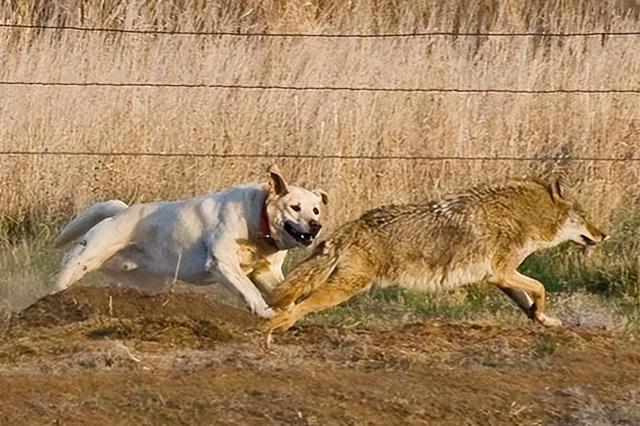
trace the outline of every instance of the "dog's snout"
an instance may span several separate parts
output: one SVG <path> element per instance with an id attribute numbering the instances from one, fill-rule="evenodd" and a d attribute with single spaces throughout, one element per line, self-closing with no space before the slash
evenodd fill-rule
<path id="1" fill-rule="evenodd" d="M 312 219 L 312 220 L 309 221 L 309 225 L 310 233 L 314 235 L 314 236 L 318 234 L 322 227 L 322 225 L 317 221 Z"/>

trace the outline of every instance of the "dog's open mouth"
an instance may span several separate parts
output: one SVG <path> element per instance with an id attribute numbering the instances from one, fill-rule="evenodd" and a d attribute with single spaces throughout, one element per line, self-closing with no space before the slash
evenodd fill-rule
<path id="1" fill-rule="evenodd" d="M 314 235 L 308 232 L 302 232 L 297 229 L 293 224 L 289 222 L 285 222 L 284 226 L 284 230 L 297 242 L 302 245 L 306 247 L 312 244 L 314 239 Z"/>
<path id="2" fill-rule="evenodd" d="M 581 235 L 581 237 L 582 241 L 585 246 L 593 246 L 597 244 L 597 242 L 586 236 L 585 235 Z"/>

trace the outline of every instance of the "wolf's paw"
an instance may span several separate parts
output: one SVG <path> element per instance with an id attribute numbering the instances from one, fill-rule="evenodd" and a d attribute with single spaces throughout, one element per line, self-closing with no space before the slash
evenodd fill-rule
<path id="1" fill-rule="evenodd" d="M 262 327 L 262 330 L 269 333 L 276 332 L 283 332 L 289 329 L 295 322 L 291 317 L 287 311 L 284 311 L 275 316 L 264 323 Z"/>
<path id="2" fill-rule="evenodd" d="M 562 321 L 556 318 L 548 316 L 542 313 L 540 313 L 536 315 L 536 320 L 542 324 L 547 327 L 560 327 L 563 325 Z"/>

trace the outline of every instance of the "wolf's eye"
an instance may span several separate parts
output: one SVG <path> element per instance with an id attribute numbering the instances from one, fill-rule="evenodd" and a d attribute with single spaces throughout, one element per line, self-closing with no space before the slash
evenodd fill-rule
<path id="1" fill-rule="evenodd" d="M 314 207 L 313 212 L 316 216 L 317 215 L 319 214 L 319 211 L 317 207 Z"/>
<path id="2" fill-rule="evenodd" d="M 302 209 L 301 208 L 300 205 L 293 205 L 291 206 L 290 206 L 293 211 L 298 212 Z"/>

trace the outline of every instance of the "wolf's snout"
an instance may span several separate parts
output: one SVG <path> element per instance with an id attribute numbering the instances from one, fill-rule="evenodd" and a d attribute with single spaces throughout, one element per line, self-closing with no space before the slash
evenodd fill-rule
<path id="1" fill-rule="evenodd" d="M 581 237 L 583 245 L 588 246 L 593 246 L 597 244 L 597 241 L 594 240 L 584 235 L 581 235 Z"/>
<path id="2" fill-rule="evenodd" d="M 586 228 L 588 232 L 590 235 L 590 239 L 594 241 L 596 243 L 602 242 L 608 239 L 608 235 L 603 232 L 599 229 L 590 223 L 588 221 L 586 224 Z"/>
<path id="3" fill-rule="evenodd" d="M 582 245 L 587 246 L 594 246 L 608 239 L 609 237 L 608 235 L 602 232 L 598 231 L 597 233 L 583 234 L 580 235 L 581 241 L 582 241 Z"/>
<path id="4" fill-rule="evenodd" d="M 322 225 L 317 221 L 313 219 L 309 221 L 309 225 L 310 233 L 315 237 L 320 231 L 322 227 Z"/>

